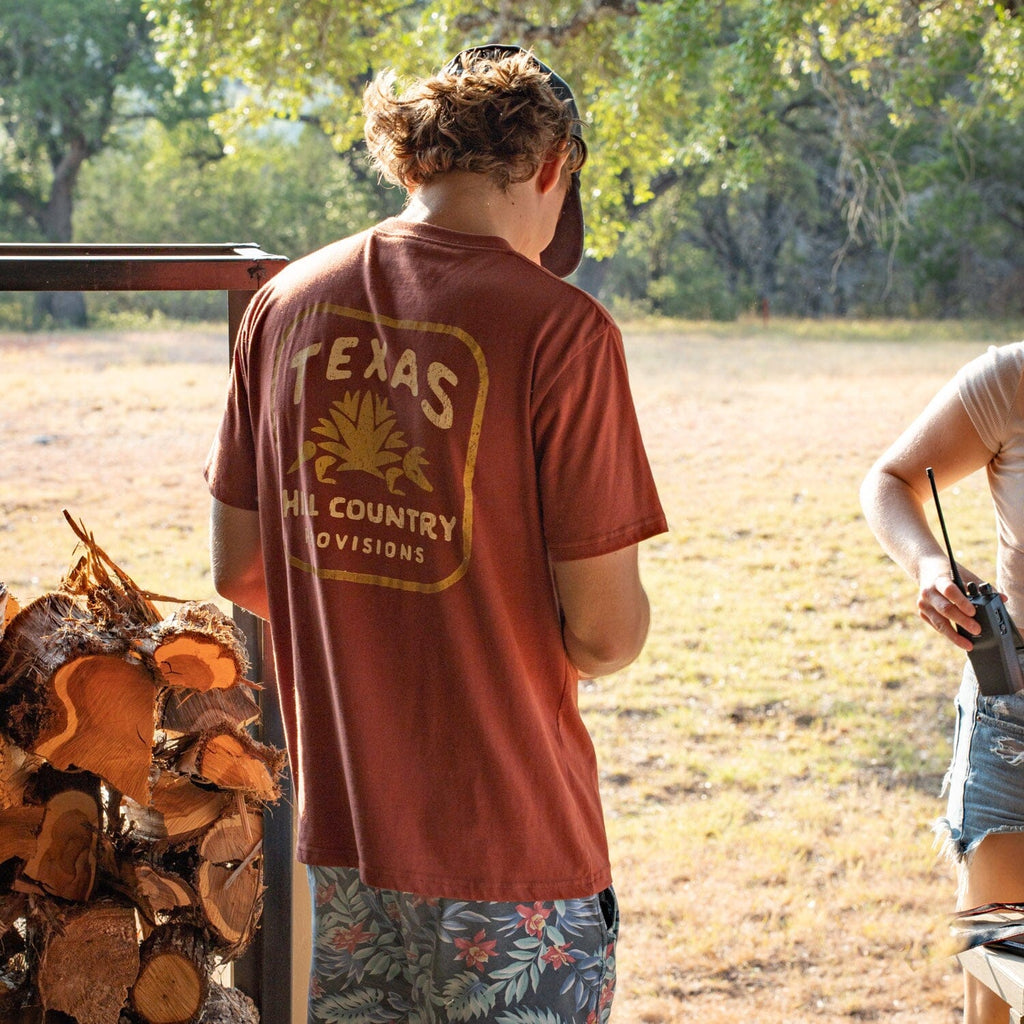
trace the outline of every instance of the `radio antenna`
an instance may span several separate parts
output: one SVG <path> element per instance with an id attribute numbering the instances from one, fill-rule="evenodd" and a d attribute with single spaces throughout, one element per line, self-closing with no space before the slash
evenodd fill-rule
<path id="1" fill-rule="evenodd" d="M 928 467 L 926 471 L 931 487 L 937 513 L 950 564 L 953 579 L 961 592 L 966 593 L 965 589 L 956 564 L 946 528 L 943 516 L 934 475 L 932 468 Z"/>

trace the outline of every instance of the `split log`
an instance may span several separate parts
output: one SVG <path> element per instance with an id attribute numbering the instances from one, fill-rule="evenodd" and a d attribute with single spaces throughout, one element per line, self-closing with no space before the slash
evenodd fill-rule
<path id="1" fill-rule="evenodd" d="M 231 794 L 220 791 L 201 788 L 184 777 L 165 772 L 161 774 L 154 788 L 151 804 L 162 816 L 167 837 L 173 842 L 194 834 L 206 828 L 224 814 L 232 799 Z"/>
<path id="2" fill-rule="evenodd" d="M 232 621 L 215 605 L 190 602 L 182 605 L 168 618 L 149 630 L 154 642 L 153 657 L 169 685 L 202 691 L 231 688 L 237 684 L 247 666 L 243 636 Z"/>
<path id="3" fill-rule="evenodd" d="M 47 1009 L 71 1014 L 79 1024 L 117 1024 L 131 986 L 139 972 L 139 953 L 134 909 L 104 901 L 96 901 L 84 907 L 69 908 L 62 916 L 59 927 L 49 931 L 39 965 L 38 987 L 41 1005 Z"/>
<path id="4" fill-rule="evenodd" d="M 220 946 L 234 956 L 246 948 L 255 932 L 262 906 L 262 864 L 263 814 L 247 810 L 240 814 L 223 818 L 207 832 L 199 848 L 201 862 L 197 874 L 197 886 L 201 908 Z"/>
<path id="5" fill-rule="evenodd" d="M 102 816 L 98 795 L 81 789 L 69 788 L 51 797 L 46 803 L 39 832 L 32 852 L 14 885 L 18 891 L 54 895 L 66 900 L 85 901 L 90 898 L 97 874 L 98 846 Z"/>
<path id="6" fill-rule="evenodd" d="M 0 643 L 0 729 L 17 746 L 28 751 L 40 732 L 50 728 L 58 709 L 48 697 L 47 679 L 66 659 L 53 660 L 53 638 L 65 631 L 69 624 L 84 617 L 74 598 L 68 594 L 48 593 L 36 599 L 20 611 L 9 624 Z"/>
<path id="7" fill-rule="evenodd" d="M 152 676 L 140 663 L 106 655 L 88 655 L 76 659 L 59 668 L 52 679 L 52 690 L 61 707 L 56 726 L 44 731 L 29 749 L 62 770 L 74 767 L 95 773 L 121 792 L 140 802 L 147 801 L 154 734 L 155 692 Z"/>
<path id="8" fill-rule="evenodd" d="M 158 702 L 157 720 L 160 728 L 171 734 L 192 734 L 210 731 L 232 731 L 239 730 L 259 719 L 260 710 L 247 685 L 234 685 L 228 689 L 212 689 L 206 692 L 168 688 L 164 690 Z"/>
<path id="9" fill-rule="evenodd" d="M 138 977 L 129 996 L 130 1008 L 144 1024 L 196 1024 L 206 1002 L 209 989 L 207 950 L 200 931 L 186 926 L 166 925 L 155 930 L 143 943 Z"/>
<path id="10" fill-rule="evenodd" d="M 126 798 L 123 809 L 126 822 L 131 826 L 135 837 L 152 842 L 167 840 L 173 844 L 191 838 L 208 827 L 222 815 L 233 801 L 230 793 L 198 787 L 184 776 L 169 772 L 162 772 L 154 785 L 150 803 L 143 805 Z"/>
<path id="11" fill-rule="evenodd" d="M 36 600 L 17 615 L 0 644 L 0 721 L 7 736 L 20 748 L 45 758 L 61 770 L 74 766 L 102 776 L 116 789 L 144 802 L 148 795 L 148 778 L 155 721 L 156 681 L 132 649 L 132 635 L 112 633 L 92 620 L 71 595 L 54 592 Z"/>
<path id="12" fill-rule="evenodd" d="M 151 922 L 155 922 L 158 914 L 181 908 L 197 906 L 198 898 L 194 890 L 187 881 L 171 871 L 158 869 L 147 865 L 137 865 L 134 869 L 134 881 L 133 888 L 143 906 L 139 909 L 143 911 Z"/>
<path id="13" fill-rule="evenodd" d="M 176 765 L 178 771 L 199 777 L 221 788 L 240 790 L 268 803 L 280 797 L 278 779 L 284 765 L 284 752 L 257 742 L 243 732 L 219 732 L 200 736 L 183 751 Z"/>

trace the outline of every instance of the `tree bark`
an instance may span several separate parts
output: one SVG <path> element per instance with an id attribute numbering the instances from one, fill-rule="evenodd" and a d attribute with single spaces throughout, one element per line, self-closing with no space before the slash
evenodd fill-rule
<path id="1" fill-rule="evenodd" d="M 83 135 L 75 134 L 64 151 L 52 161 L 54 175 L 49 197 L 41 213 L 41 226 L 47 243 L 70 243 L 73 236 L 73 214 L 74 192 L 81 167 L 89 155 L 89 147 Z M 35 318 L 38 326 L 49 316 L 57 323 L 78 327 L 87 327 L 87 316 L 84 296 L 77 292 L 39 292 L 35 298 Z"/>
<path id="2" fill-rule="evenodd" d="M 84 907 L 70 908 L 61 915 L 58 926 L 48 932 L 40 963 L 38 984 L 41 1004 L 46 1011 L 55 1010 L 72 1015 L 79 1024 L 117 1024 L 129 990 L 139 971 L 139 956 L 134 912 L 130 908 L 96 901 Z"/>
<path id="3" fill-rule="evenodd" d="M 178 735 L 216 730 L 239 730 L 257 721 L 260 714 L 260 707 L 251 695 L 247 686 L 237 685 L 227 689 L 212 689 L 206 692 L 168 688 L 161 695 L 158 705 L 158 719 L 160 728 L 169 733 Z"/>

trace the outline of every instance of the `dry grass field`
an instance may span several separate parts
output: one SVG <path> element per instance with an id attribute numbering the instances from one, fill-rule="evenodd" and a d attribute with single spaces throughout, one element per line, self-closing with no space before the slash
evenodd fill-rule
<path id="1" fill-rule="evenodd" d="M 950 702 L 958 680 L 958 657 L 913 617 L 911 584 L 884 558 L 861 520 L 856 491 L 867 466 L 958 366 L 991 344 L 1018 339 L 1024 329 L 917 324 L 749 323 L 734 325 L 636 325 L 626 332 L 635 396 L 673 532 L 646 545 L 642 557 L 656 617 L 647 651 L 634 667 L 586 686 L 583 701 L 599 752 L 623 922 L 619 991 L 612 1019 L 620 1024 L 866 1021 L 943 1024 L 959 1021 L 959 976 L 947 955 L 952 876 L 932 845 L 931 822 L 942 811 L 938 793 L 949 752 Z M 205 552 L 207 499 L 200 471 L 227 376 L 224 328 L 0 336 L 0 578 L 23 601 L 54 585 L 71 562 L 76 540 L 60 514 L 68 509 L 143 588 L 191 599 L 212 599 Z M 992 519 L 981 478 L 975 476 L 943 500 L 960 557 L 986 576 L 993 570 Z"/>

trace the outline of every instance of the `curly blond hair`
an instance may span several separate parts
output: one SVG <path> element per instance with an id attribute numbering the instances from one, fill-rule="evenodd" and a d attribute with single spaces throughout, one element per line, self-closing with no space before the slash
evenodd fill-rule
<path id="1" fill-rule="evenodd" d="M 364 92 L 365 135 L 371 160 L 383 178 L 410 191 L 443 173 L 458 170 L 487 175 L 496 186 L 504 190 L 533 176 L 545 160 L 569 147 L 565 173 L 577 172 L 587 157 L 585 146 L 573 129 L 578 122 L 552 89 L 547 74 L 526 51 L 503 56 L 478 55 L 457 71 L 445 70 L 416 82 L 399 94 L 397 77 L 390 70 L 377 75 Z"/>

